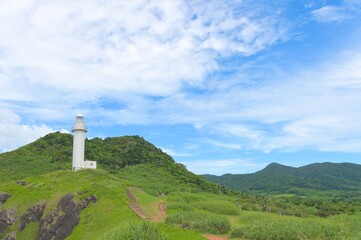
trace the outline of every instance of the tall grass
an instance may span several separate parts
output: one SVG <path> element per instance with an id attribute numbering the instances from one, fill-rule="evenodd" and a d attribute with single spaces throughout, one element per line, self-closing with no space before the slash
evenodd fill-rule
<path id="1" fill-rule="evenodd" d="M 179 212 L 171 215 L 166 218 L 166 223 L 180 227 L 186 229 L 192 229 L 197 230 L 201 232 L 204 232 L 216 234 L 221 234 L 225 233 L 229 231 L 231 226 L 228 220 L 223 216 L 215 214 L 209 213 L 193 212 L 187 211 L 185 212 Z"/>
<path id="2" fill-rule="evenodd" d="M 360 215 L 351 216 L 347 215 L 341 215 L 326 219 L 314 217 L 312 218 L 300 218 L 285 216 L 280 216 L 273 214 L 266 213 L 252 214 L 253 213 L 245 214 L 243 213 L 238 224 L 231 232 L 231 237 L 234 238 L 248 239 L 269 240 L 297 240 L 301 239 L 306 240 L 328 240 L 351 239 L 360 239 L 361 235 L 359 229 L 361 222 Z"/>
<path id="3" fill-rule="evenodd" d="M 124 227 L 118 227 L 107 233 L 103 236 L 102 240 L 168 240 L 156 227 L 149 223 L 144 222 L 141 224 L 135 225 L 131 225 Z"/>
<path id="4" fill-rule="evenodd" d="M 192 206 L 199 209 L 208 211 L 213 213 L 227 215 L 238 215 L 240 212 L 239 208 L 234 204 L 230 203 L 231 202 L 212 200 L 214 201 L 199 202 L 192 204 Z"/>

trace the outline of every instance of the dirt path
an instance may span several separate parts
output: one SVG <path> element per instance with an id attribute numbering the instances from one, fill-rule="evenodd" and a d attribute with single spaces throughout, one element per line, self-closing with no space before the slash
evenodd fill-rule
<path id="1" fill-rule="evenodd" d="M 226 237 L 222 237 L 210 235 L 202 235 L 205 237 L 209 239 L 210 240 L 228 240 L 228 238 Z"/>
<path id="2" fill-rule="evenodd" d="M 136 195 L 133 193 L 131 188 L 129 188 L 127 192 L 127 196 L 130 202 L 129 201 L 129 205 L 134 212 L 141 218 L 144 220 L 155 222 L 163 222 L 165 219 L 167 215 L 166 208 L 166 203 L 160 203 L 158 204 L 158 208 L 159 212 L 150 216 L 146 214 L 142 208 L 138 205 L 138 201 Z"/>
<path id="3" fill-rule="evenodd" d="M 131 190 L 132 189 L 128 189 L 127 194 L 127 196 L 130 201 L 129 205 L 132 210 L 141 218 L 144 220 L 148 220 L 149 222 L 149 219 L 144 212 L 138 205 L 137 203 L 137 199 L 135 195 Z"/>

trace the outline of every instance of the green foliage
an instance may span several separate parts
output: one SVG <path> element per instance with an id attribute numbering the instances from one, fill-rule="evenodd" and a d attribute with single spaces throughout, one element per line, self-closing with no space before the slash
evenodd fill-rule
<path id="1" fill-rule="evenodd" d="M 219 192 L 226 192 L 223 188 L 207 181 L 202 177 L 196 175 L 190 172 L 182 165 L 177 163 L 168 155 L 141 137 L 137 136 L 123 136 L 125 137 L 102 138 L 86 139 L 85 150 L 85 158 L 91 160 L 98 161 L 98 168 L 103 168 L 114 174 L 118 174 L 125 179 L 145 187 L 149 192 L 152 191 L 154 195 L 163 193 L 166 194 L 172 191 L 196 191 Z M 0 181 L 15 180 L 30 176 L 34 176 L 58 170 L 71 169 L 72 147 L 72 135 L 55 132 L 47 135 L 30 144 L 8 153 L 0 154 Z M 158 183 L 159 189 L 149 182 L 150 177 Z M 175 185 L 160 182 L 165 180 L 174 181 Z M 166 179 L 158 180 L 161 176 Z"/>
<path id="2" fill-rule="evenodd" d="M 238 215 L 240 212 L 237 206 L 236 205 L 229 202 L 219 200 L 214 201 L 198 202 L 191 205 L 199 209 L 204 210 L 218 214 L 229 215 Z"/>
<path id="3" fill-rule="evenodd" d="M 169 239 L 167 238 L 154 226 L 150 223 L 143 222 L 143 223 L 135 225 L 134 224 L 124 227 L 119 227 L 112 230 L 104 235 L 103 240 L 157 240 L 165 240 Z"/>
<path id="4" fill-rule="evenodd" d="M 182 210 L 183 211 L 199 210 L 224 215 L 237 215 L 241 212 L 236 204 L 236 197 L 232 196 L 222 195 L 224 196 L 207 193 L 195 193 L 177 192 L 171 194 L 168 198 L 169 201 L 168 210 L 171 211 L 173 210 L 178 211 Z"/>
<path id="5" fill-rule="evenodd" d="M 318 239 L 330 240 L 347 239 L 359 239 L 360 235 L 360 231 L 358 229 L 358 225 L 361 223 L 360 216 L 354 216 L 342 215 L 335 217 L 326 219 L 318 218 L 299 218 L 275 215 L 276 214 L 262 213 L 253 213 L 249 212 L 240 215 L 239 221 L 233 229 L 230 234 L 232 238 L 251 239 L 279 240 Z"/>
<path id="6" fill-rule="evenodd" d="M 191 211 L 182 212 L 176 213 L 171 215 L 166 218 L 166 223 L 169 224 L 175 225 L 182 228 L 189 229 L 194 229 L 203 232 L 211 233 L 216 234 L 220 234 L 225 233 L 229 231 L 231 226 L 228 220 L 224 217 L 216 214 L 208 213 L 195 212 Z"/>
<path id="7" fill-rule="evenodd" d="M 323 163 L 313 164 L 298 168 L 290 167 L 274 163 L 272 163 L 262 170 L 252 174 L 226 174 L 222 176 L 204 175 L 205 178 L 209 180 L 236 190 L 265 193 L 280 194 L 288 193 L 300 195 L 307 195 L 307 191 L 312 191 L 310 195 L 313 195 L 317 191 L 336 191 L 339 193 L 356 191 L 360 197 L 361 195 L 361 165 L 346 163 Z"/>
<path id="8" fill-rule="evenodd" d="M 96 239 L 102 236 L 106 232 L 120 224 L 128 222 L 140 222 L 140 220 L 128 206 L 126 195 L 126 189 L 129 187 L 122 181 L 107 172 L 103 170 L 82 170 L 77 172 L 65 171 L 58 171 L 34 177 L 25 178 L 26 186 L 22 186 L 14 182 L 10 182 L 0 183 L 0 192 L 5 192 L 10 194 L 11 196 L 8 200 L 1 208 L 14 209 L 17 213 L 15 225 L 11 228 L 16 231 L 18 228 L 20 216 L 29 208 L 40 203 L 45 203 L 46 207 L 44 215 L 52 211 L 63 196 L 70 193 L 74 194 L 74 201 L 79 203 L 86 197 L 95 194 L 97 198 L 97 203 L 91 203 L 88 207 L 81 211 L 80 224 L 74 229 L 73 234 L 66 239 Z M 17 239 L 35 239 L 35 235 L 37 231 L 38 224 L 32 223 L 22 232 L 17 234 Z"/>

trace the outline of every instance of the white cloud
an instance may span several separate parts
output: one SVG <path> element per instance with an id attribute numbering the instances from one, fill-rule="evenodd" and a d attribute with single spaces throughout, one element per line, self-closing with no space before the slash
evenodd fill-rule
<path id="1" fill-rule="evenodd" d="M 320 22 L 338 22 L 351 18 L 350 13 L 349 15 L 348 9 L 342 6 L 341 7 L 329 5 L 328 6 L 324 6 L 316 10 L 313 10 L 312 13 L 316 20 Z"/>
<path id="2" fill-rule="evenodd" d="M 263 163 L 258 163 L 252 160 L 246 159 L 208 159 L 206 160 L 179 161 L 187 167 L 187 169 L 197 174 L 213 174 L 218 175 L 226 173 L 240 174 L 241 173 L 251 173 L 262 169 L 267 165 Z"/>
<path id="3" fill-rule="evenodd" d="M 104 96 L 118 96 L 121 92 L 167 96 L 178 91 L 182 84 L 194 84 L 202 81 L 207 74 L 218 68 L 216 57 L 218 54 L 231 53 L 252 54 L 285 37 L 285 28 L 270 15 L 265 18 L 254 18 L 252 12 L 242 8 L 244 4 L 238 3 L 239 7 L 235 8 L 234 2 L 198 1 L 191 3 L 178 0 L 146 1 L 141 0 L 128 2 L 120 1 L 29 1 L 20 3 L 5 1 L 5 11 L 0 12 L 0 67 L 7 70 L 3 77 L 8 85 L 16 81 L 19 85 L 40 91 L 49 91 L 58 96 L 64 94 L 70 96 L 72 101 L 82 101 Z M 48 97 L 35 94 L 31 98 L 38 99 Z M 18 94 L 12 94 L 6 98 L 13 98 Z M 27 96 L 29 91 L 20 91 Z"/>
<path id="4" fill-rule="evenodd" d="M 8 151 L 13 150 L 18 147 L 29 143 L 49 133 L 54 131 L 53 129 L 43 124 L 37 125 L 39 124 L 22 124 L 20 117 L 13 112 L 9 110 L 5 109 L 0 109 L 0 151 Z"/>
<path id="5" fill-rule="evenodd" d="M 205 142 L 212 145 L 223 148 L 237 150 L 239 150 L 243 147 L 239 144 L 231 143 L 218 141 L 216 140 L 210 139 L 206 139 Z"/>
<path id="6" fill-rule="evenodd" d="M 168 154 L 173 157 L 188 157 L 192 155 L 188 153 L 184 153 L 178 152 L 174 150 L 167 148 L 163 147 L 159 147 L 163 150 L 162 151 Z"/>

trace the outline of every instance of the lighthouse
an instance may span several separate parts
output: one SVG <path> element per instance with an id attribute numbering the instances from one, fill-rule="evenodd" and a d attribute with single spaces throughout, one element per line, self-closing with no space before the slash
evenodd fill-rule
<path id="1" fill-rule="evenodd" d="M 85 127 L 84 117 L 81 113 L 76 116 L 76 120 L 72 129 L 73 135 L 73 153 L 72 166 L 72 170 L 75 171 L 79 170 L 83 168 L 96 168 L 96 162 L 94 161 L 89 161 L 84 159 L 85 145 L 85 141 L 84 137 L 87 130 L 86 125 Z"/>

